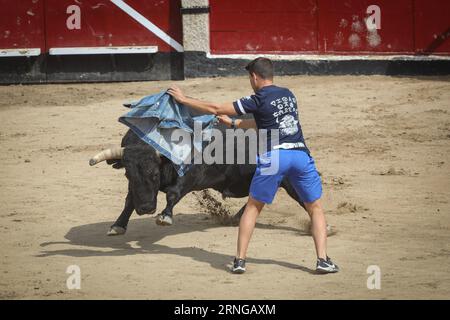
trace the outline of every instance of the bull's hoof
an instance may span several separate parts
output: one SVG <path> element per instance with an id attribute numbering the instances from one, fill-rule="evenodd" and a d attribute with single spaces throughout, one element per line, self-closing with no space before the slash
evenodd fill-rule
<path id="1" fill-rule="evenodd" d="M 108 232 L 107 233 L 108 236 L 113 236 L 122 235 L 126 233 L 126 229 L 122 227 L 118 226 L 112 226 Z"/>
<path id="2" fill-rule="evenodd" d="M 173 224 L 173 218 L 167 215 L 163 215 L 161 214 L 157 216 L 156 220 L 156 224 L 162 226 L 169 226 Z"/>

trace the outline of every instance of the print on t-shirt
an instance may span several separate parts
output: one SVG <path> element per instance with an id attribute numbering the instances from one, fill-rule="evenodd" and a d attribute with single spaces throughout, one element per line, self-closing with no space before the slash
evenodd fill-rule
<path id="1" fill-rule="evenodd" d="M 289 89 L 284 88 L 273 85 L 262 87 L 253 95 L 242 98 L 233 103 L 235 109 L 238 115 L 249 113 L 253 114 L 258 129 L 267 129 L 267 150 L 271 150 L 274 146 L 270 143 L 270 130 L 275 129 L 279 130 L 279 144 L 286 143 L 294 143 L 298 142 L 305 143 L 298 115 L 297 101 L 295 97 Z M 309 153 L 305 145 L 305 150 Z"/>
<path id="2" fill-rule="evenodd" d="M 287 115 L 283 117 L 279 123 L 280 133 L 282 135 L 292 135 L 298 132 L 298 125 L 297 127 L 298 121 L 291 115 Z"/>

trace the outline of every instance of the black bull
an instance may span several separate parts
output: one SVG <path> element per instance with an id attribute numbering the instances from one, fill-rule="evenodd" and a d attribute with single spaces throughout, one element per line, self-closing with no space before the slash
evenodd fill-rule
<path id="1" fill-rule="evenodd" d="M 195 164 L 188 170 L 184 176 L 179 176 L 170 160 L 160 155 L 150 146 L 141 140 L 133 131 L 129 130 L 123 138 L 121 143 L 121 147 L 98 160 L 99 153 L 89 163 L 93 165 L 103 160 L 117 169 L 125 168 L 125 175 L 128 180 L 128 193 L 126 197 L 124 209 L 111 228 L 107 235 L 119 235 L 125 233 L 131 214 L 135 210 L 138 215 L 149 214 L 154 214 L 156 210 L 158 190 L 166 194 L 166 206 L 156 219 L 156 223 L 160 225 L 171 225 L 173 221 L 173 208 L 185 195 L 192 191 L 197 191 L 211 188 L 221 193 L 223 197 L 242 198 L 248 196 L 251 181 L 256 168 L 256 164 L 251 164 L 247 156 L 244 164 Z M 304 204 L 300 200 L 289 182 L 285 177 L 280 186 L 295 200 L 304 208 Z M 245 208 L 245 204 L 232 219 L 238 222 Z M 233 142 L 234 154 L 237 155 L 237 144 Z"/>

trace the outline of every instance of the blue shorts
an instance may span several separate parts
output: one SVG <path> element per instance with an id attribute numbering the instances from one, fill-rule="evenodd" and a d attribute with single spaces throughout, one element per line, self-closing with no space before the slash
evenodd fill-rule
<path id="1" fill-rule="evenodd" d="M 312 202 L 320 198 L 322 194 L 322 186 L 321 179 L 316 169 L 314 160 L 307 152 L 300 150 L 291 150 L 280 149 L 274 150 L 257 157 L 257 168 L 252 180 L 250 188 L 250 194 L 254 199 L 267 204 L 271 204 L 284 177 L 287 177 L 302 202 Z"/>

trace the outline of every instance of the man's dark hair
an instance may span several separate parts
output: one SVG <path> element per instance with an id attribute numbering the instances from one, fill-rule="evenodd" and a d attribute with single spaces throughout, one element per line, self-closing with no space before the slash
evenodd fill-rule
<path id="1" fill-rule="evenodd" d="M 267 58 L 259 57 L 249 63 L 245 68 L 251 75 L 253 73 L 264 79 L 268 79 L 269 80 L 273 79 L 274 72 L 273 68 L 273 64 L 271 60 Z"/>

